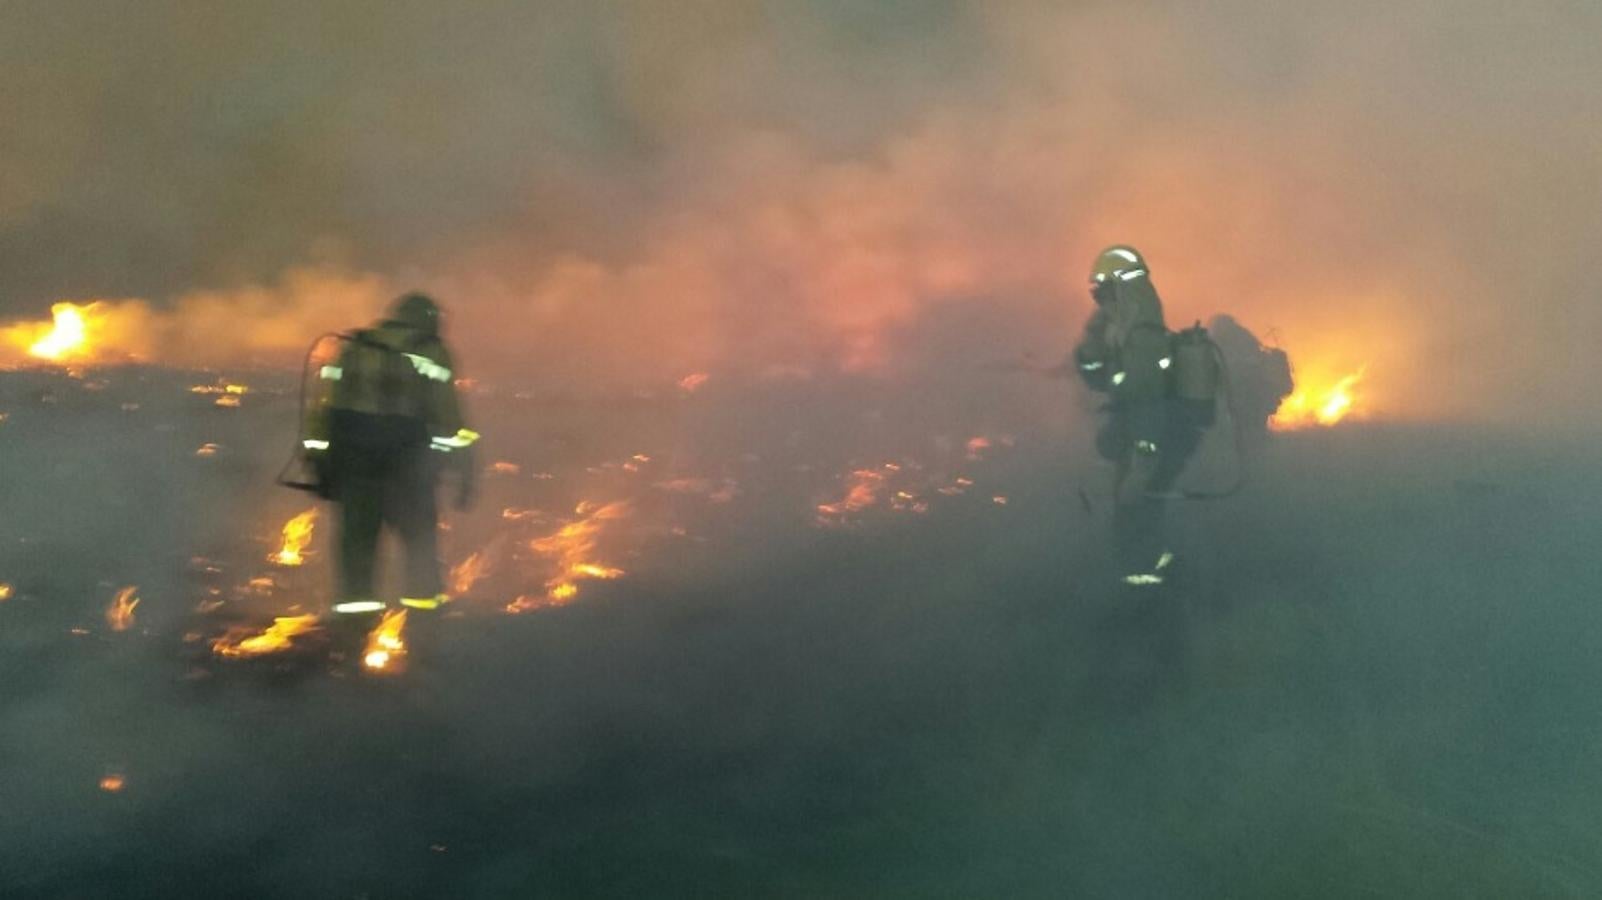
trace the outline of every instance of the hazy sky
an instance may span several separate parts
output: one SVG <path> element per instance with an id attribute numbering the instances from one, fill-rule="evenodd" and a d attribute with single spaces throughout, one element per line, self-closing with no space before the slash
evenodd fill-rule
<path id="1" fill-rule="evenodd" d="M 704 368 L 732 371 L 832 367 L 898 372 L 1065 351 L 1086 311 L 1083 277 L 1099 246 L 1125 240 L 1145 250 L 1174 321 L 1233 310 L 1252 328 L 1273 331 L 1307 370 L 1368 367 L 1371 385 L 1392 415 L 1596 421 L 1602 311 L 1586 269 L 1602 238 L 1602 10 L 1592 2 L 1122 3 L 767 2 L 409 2 L 139 3 L 0 1 L 0 315 L 36 319 L 57 299 L 142 298 L 154 353 L 283 351 L 317 326 L 363 319 L 394 290 L 422 284 L 445 300 L 467 365 L 529 379 L 657 378 Z M 930 334 L 939 310 L 979 303 L 958 335 Z"/>

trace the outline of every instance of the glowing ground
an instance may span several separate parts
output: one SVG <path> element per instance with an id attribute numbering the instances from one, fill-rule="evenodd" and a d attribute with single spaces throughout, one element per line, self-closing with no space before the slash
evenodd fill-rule
<path id="1" fill-rule="evenodd" d="M 291 436 L 292 400 L 266 383 L 229 409 L 186 392 L 191 376 L 126 372 L 101 389 L 11 375 L 0 439 L 4 464 L 0 620 L 0 892 L 7 896 L 1587 896 L 1602 891 L 1602 780 L 1593 761 L 1602 730 L 1597 504 L 1602 482 L 1584 442 L 1416 428 L 1354 427 L 1281 436 L 1241 498 L 1183 509 L 1184 580 L 1177 591 L 1144 600 L 1109 590 L 1099 551 L 1105 512 L 1083 430 L 1048 424 L 1043 409 L 1073 419 L 1066 393 L 1031 387 L 944 403 L 887 388 L 804 386 L 651 398 L 478 398 L 487 458 L 517 468 L 485 476 L 483 503 L 445 536 L 450 565 L 493 547 L 499 559 L 428 633 L 418 632 L 409 671 L 370 678 L 330 665 L 322 636 L 280 656 L 219 658 L 208 642 L 231 625 L 261 626 L 327 601 L 327 517 L 295 569 L 267 560 L 304 498 L 269 485 Z M 519 596 L 542 598 L 567 561 L 532 546 L 577 520 L 580 501 L 630 503 L 583 556 L 623 574 L 579 581 L 571 601 L 507 612 Z M 866 468 L 896 481 L 845 525 L 819 519 L 819 506 L 841 503 Z M 141 598 L 127 631 L 108 627 L 106 607 L 130 584 Z M 969 458 L 974 436 L 995 440 L 987 456 Z"/>

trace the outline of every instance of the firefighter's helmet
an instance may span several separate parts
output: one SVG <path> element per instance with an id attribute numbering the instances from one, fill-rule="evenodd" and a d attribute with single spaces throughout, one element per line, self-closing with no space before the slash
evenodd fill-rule
<path id="1" fill-rule="evenodd" d="M 390 318 L 394 321 L 430 334 L 437 334 L 439 330 L 440 311 L 437 303 L 428 295 L 418 292 L 410 292 L 398 297 L 392 308 Z"/>
<path id="2" fill-rule="evenodd" d="M 1090 278 L 1093 286 L 1115 280 L 1130 280 L 1149 274 L 1146 264 L 1140 253 L 1132 247 L 1125 245 L 1115 245 L 1102 251 L 1097 257 L 1093 266 Z"/>

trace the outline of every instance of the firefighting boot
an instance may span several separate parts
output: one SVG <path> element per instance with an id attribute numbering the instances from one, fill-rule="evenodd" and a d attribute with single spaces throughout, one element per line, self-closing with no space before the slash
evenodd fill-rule
<path id="1" fill-rule="evenodd" d="M 329 623 L 330 655 L 337 664 L 359 662 L 369 633 L 378 623 L 387 605 L 375 600 L 347 600 L 334 605 Z"/>
<path id="2" fill-rule="evenodd" d="M 427 665 L 435 660 L 443 609 L 450 597 L 442 593 L 431 597 L 411 598 L 402 598 L 399 603 L 408 610 L 408 634 L 409 654 L 413 661 L 420 661 Z"/>

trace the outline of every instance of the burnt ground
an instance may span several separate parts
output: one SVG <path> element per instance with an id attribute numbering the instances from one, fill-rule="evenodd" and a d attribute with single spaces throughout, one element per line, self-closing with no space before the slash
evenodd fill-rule
<path id="1" fill-rule="evenodd" d="M 1100 564 L 1105 515 L 1083 428 L 1065 427 L 1066 393 L 1033 385 L 919 397 L 891 387 L 789 385 L 743 395 L 477 398 L 488 455 L 522 467 L 485 481 L 485 502 L 446 536 L 452 560 L 508 528 L 499 509 L 527 505 L 554 522 L 578 499 L 633 498 L 638 509 L 607 551 L 629 575 L 586 585 L 573 604 L 510 617 L 500 605 L 542 584 L 538 560 L 511 559 L 416 643 L 411 671 L 386 679 L 332 668 L 320 638 L 288 656 L 242 663 L 210 659 L 205 640 L 224 627 L 326 602 L 327 547 L 264 593 L 237 590 L 259 573 L 276 527 L 307 504 L 270 483 L 292 434 L 293 398 L 262 388 L 231 411 L 182 390 L 196 375 L 123 371 L 95 391 L 56 377 L 7 375 L 0 435 L 0 579 L 15 586 L 0 614 L 0 893 L 10 897 L 999 896 L 1558 897 L 1602 894 L 1602 716 L 1598 547 L 1602 478 L 1586 441 L 1466 428 L 1358 426 L 1276 439 L 1240 497 L 1178 510 L 1186 572 L 1176 589 L 1147 598 L 1117 592 Z M 839 495 L 842 471 L 888 458 L 924 461 L 929 486 L 960 470 L 976 483 L 918 513 L 871 509 L 845 528 L 818 528 L 811 507 Z M 684 474 L 739 485 L 727 503 L 649 487 Z M 135 628 L 111 633 L 102 610 L 119 586 L 139 586 Z M 978 463 L 964 458 L 967 436 L 1005 433 L 1015 440 Z M 216 587 L 229 602 L 213 613 L 194 609 Z M 637 452 L 652 458 L 633 473 L 614 464 Z"/>

